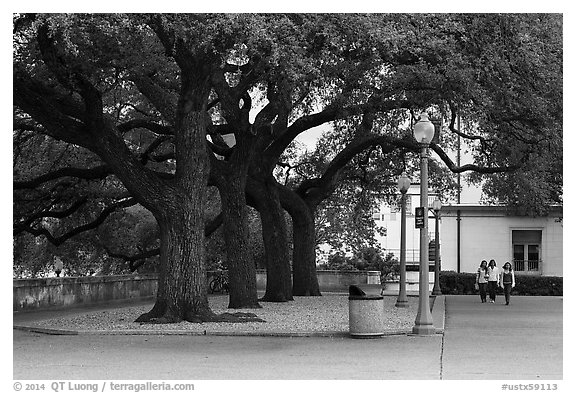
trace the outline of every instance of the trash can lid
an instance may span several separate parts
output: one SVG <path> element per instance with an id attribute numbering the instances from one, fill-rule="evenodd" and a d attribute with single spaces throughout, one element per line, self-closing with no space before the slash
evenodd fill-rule
<path id="1" fill-rule="evenodd" d="M 362 289 L 355 285 L 350 285 L 349 288 L 349 300 L 379 300 L 383 299 L 383 296 L 379 295 L 367 295 Z"/>
<path id="2" fill-rule="evenodd" d="M 379 295 L 366 295 L 360 296 L 356 295 L 352 295 L 347 298 L 350 300 L 379 300 L 383 299 L 383 296 Z"/>
<path id="3" fill-rule="evenodd" d="M 349 288 L 349 295 L 352 296 L 366 296 L 366 294 L 362 289 L 355 285 L 350 285 Z"/>

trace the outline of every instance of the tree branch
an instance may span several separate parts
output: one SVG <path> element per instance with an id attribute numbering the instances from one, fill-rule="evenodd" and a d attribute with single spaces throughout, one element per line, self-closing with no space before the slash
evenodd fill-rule
<path id="1" fill-rule="evenodd" d="M 72 117 L 62 112 L 57 104 L 61 95 L 54 90 L 45 86 L 40 82 L 24 76 L 23 73 L 17 70 L 14 74 L 13 79 L 13 94 L 14 104 L 31 116 L 39 123 L 43 126 L 46 134 L 58 140 L 62 140 L 89 149 L 93 148 L 92 141 L 86 133 L 82 122 L 77 118 Z"/>
<path id="2" fill-rule="evenodd" d="M 145 119 L 134 119 L 121 124 L 117 126 L 118 130 L 122 133 L 129 131 L 136 128 L 144 128 L 156 134 L 161 135 L 174 135 L 173 127 L 169 126 L 164 126 Z"/>
<path id="3" fill-rule="evenodd" d="M 160 255 L 160 248 L 156 248 L 152 249 L 133 255 L 127 255 L 119 253 L 114 252 L 104 245 L 105 250 L 110 257 L 121 259 L 129 263 L 129 267 L 130 271 L 134 272 L 137 268 L 141 266 L 145 263 L 145 259 L 156 256 Z"/>
<path id="4" fill-rule="evenodd" d="M 77 227 L 66 233 L 60 236 L 56 237 L 47 229 L 43 227 L 37 228 L 30 227 L 24 230 L 34 236 L 45 236 L 48 241 L 56 246 L 59 246 L 67 240 L 79 234 L 96 228 L 104 222 L 108 216 L 109 216 L 118 209 L 125 208 L 137 204 L 137 201 L 131 197 L 108 206 L 102 210 L 99 216 L 91 222 Z"/>
<path id="5" fill-rule="evenodd" d="M 130 74 L 130 80 L 133 81 L 138 90 L 161 114 L 165 120 L 172 124 L 173 124 L 176 118 L 176 113 L 175 109 L 177 106 L 177 100 L 175 96 L 166 91 L 152 80 L 149 76 Z"/>
<path id="6" fill-rule="evenodd" d="M 156 248 L 145 251 L 137 254 L 131 255 L 127 255 L 111 251 L 107 246 L 103 246 L 110 257 L 121 259 L 129 263 L 129 267 L 131 271 L 135 271 L 136 269 L 144 264 L 146 258 L 160 255 L 160 248 Z M 214 219 L 205 224 L 205 236 L 209 237 L 222 225 L 223 221 L 223 216 L 220 212 Z"/>
<path id="7" fill-rule="evenodd" d="M 160 136 L 151 143 L 141 155 L 140 159 L 142 164 L 146 165 L 151 158 L 154 162 L 159 162 L 158 158 L 160 157 L 156 156 L 152 156 L 152 153 L 161 145 L 165 142 L 173 139 L 172 138 L 171 136 Z"/>
<path id="8" fill-rule="evenodd" d="M 37 36 L 38 44 L 44 62 L 62 85 L 71 91 L 78 92 L 84 101 L 83 122 L 86 124 L 97 124 L 101 123 L 103 116 L 103 104 L 101 94 L 95 86 L 77 69 L 68 65 L 63 54 L 59 52 L 54 39 L 49 32 L 49 27 L 47 23 L 44 23 L 38 27 Z M 91 127 L 87 127 L 86 131 L 94 131 Z"/>
<path id="9" fill-rule="evenodd" d="M 457 166 L 450 158 L 443 149 L 433 142 L 430 147 L 439 157 L 447 166 L 450 171 L 454 173 L 462 173 L 468 171 L 472 171 L 480 173 L 489 174 L 507 172 L 511 172 L 521 168 L 522 165 L 526 160 L 528 156 L 527 152 L 516 164 L 504 166 L 494 167 L 484 167 L 472 164 L 466 164 L 461 166 Z"/>
<path id="10" fill-rule="evenodd" d="M 470 135 L 462 132 L 456 128 L 455 124 L 457 120 L 458 115 L 458 111 L 454 104 L 451 101 L 449 104 L 451 112 L 451 120 L 449 126 L 450 131 L 455 134 L 465 139 L 472 140 L 478 140 L 483 145 L 494 141 L 494 139 L 488 138 L 478 135 Z"/>
<path id="11" fill-rule="evenodd" d="M 367 103 L 342 107 L 338 105 L 330 105 L 322 111 L 318 113 L 301 117 L 289 126 L 266 150 L 273 156 L 279 157 L 287 147 L 299 134 L 310 129 L 321 125 L 325 123 L 355 115 L 371 112 L 375 113 L 389 110 L 409 107 L 408 101 L 402 100 L 386 100 L 378 96 L 370 98 Z"/>
<path id="12" fill-rule="evenodd" d="M 85 204 L 89 199 L 85 196 L 79 199 L 66 209 L 54 211 L 55 210 L 42 211 L 35 214 L 20 223 L 16 224 L 12 235 L 16 235 L 26 230 L 37 219 L 50 217 L 51 218 L 63 218 L 67 217 L 76 211 Z"/>
<path id="13" fill-rule="evenodd" d="M 63 177 L 75 177 L 87 180 L 103 179 L 112 173 L 108 165 L 101 165 L 96 167 L 87 169 L 83 168 L 72 168 L 74 167 L 63 168 L 40 176 L 32 180 L 20 181 L 13 181 L 13 187 L 15 190 L 22 189 L 31 189 L 36 187 L 43 183 Z"/>

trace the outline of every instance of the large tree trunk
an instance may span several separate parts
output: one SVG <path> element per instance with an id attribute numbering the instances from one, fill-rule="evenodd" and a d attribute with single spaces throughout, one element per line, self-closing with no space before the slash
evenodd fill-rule
<path id="1" fill-rule="evenodd" d="M 313 212 L 310 208 L 296 193 L 284 186 L 279 186 L 279 192 L 282 205 L 292 217 L 293 229 L 293 296 L 321 296 L 318 281 L 316 269 L 315 234 L 315 225 Z"/>
<path id="2" fill-rule="evenodd" d="M 183 319 L 192 322 L 213 320 L 215 316 L 209 308 L 206 284 L 204 211 L 206 203 L 206 189 L 209 167 L 205 146 L 205 119 L 202 112 L 191 111 L 186 114 L 182 113 L 177 124 L 177 147 L 176 154 L 178 162 L 174 181 L 163 186 L 155 184 L 154 201 L 146 200 L 159 225 L 161 242 L 160 249 L 160 270 L 159 274 L 157 300 L 152 310 L 138 318 L 139 321 L 164 322 L 177 322 Z"/>
<path id="3" fill-rule="evenodd" d="M 256 284 L 256 263 L 249 242 L 249 231 L 248 208 L 246 200 L 246 185 L 248 174 L 248 170 L 254 151 L 254 143 L 255 137 L 250 131 L 248 124 L 239 124 L 240 128 L 244 128 L 242 132 L 235 135 L 236 143 L 232 154 L 226 162 L 212 158 L 212 180 L 220 192 L 223 221 L 223 233 L 226 247 L 229 287 L 229 308 L 259 308 Z M 247 123 L 248 117 L 244 119 Z"/>
<path id="4" fill-rule="evenodd" d="M 251 182 L 256 183 L 254 187 L 254 197 L 257 201 L 262 224 L 262 230 L 265 253 L 267 278 L 266 291 L 262 301 L 277 302 L 282 302 L 293 300 L 292 289 L 290 261 L 290 252 L 288 242 L 288 235 L 284 211 L 281 206 L 277 188 L 273 177 L 261 182 Z"/>
<path id="5" fill-rule="evenodd" d="M 159 277 L 156 303 L 151 311 L 139 317 L 136 321 L 149 322 L 178 322 L 182 320 L 193 322 L 212 321 L 215 317 L 208 304 L 205 261 L 204 238 L 203 209 L 198 209 L 196 205 L 203 201 L 191 201 L 189 197 L 183 196 L 174 207 L 158 218 L 161 244 Z"/>
<path id="6" fill-rule="evenodd" d="M 294 244 L 293 255 L 294 260 L 293 269 L 293 294 L 296 296 L 321 296 L 317 277 L 316 264 L 316 258 L 315 225 L 313 213 L 307 210 L 306 213 L 302 212 L 292 217 L 293 223 L 293 240 Z"/>
<path id="7" fill-rule="evenodd" d="M 223 226 L 223 232 L 226 245 L 227 260 L 229 273 L 229 291 L 230 295 L 229 308 L 259 308 L 256 286 L 256 268 L 253 255 L 250 249 L 249 242 L 248 208 L 246 204 L 245 189 L 245 180 L 242 176 L 224 175 L 224 184 L 219 185 L 222 204 Z"/>

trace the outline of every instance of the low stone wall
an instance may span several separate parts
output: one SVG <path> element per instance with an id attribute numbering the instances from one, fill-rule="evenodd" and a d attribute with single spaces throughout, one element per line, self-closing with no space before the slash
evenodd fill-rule
<path id="1" fill-rule="evenodd" d="M 406 292 L 419 292 L 419 272 L 407 271 L 406 274 Z M 385 289 L 390 292 L 399 292 L 399 280 L 386 281 Z M 429 280 L 429 292 L 433 291 L 434 283 L 434 273 L 430 272 L 428 276 Z"/>
<path id="2" fill-rule="evenodd" d="M 119 275 L 112 276 L 66 277 L 59 278 L 13 279 L 13 310 L 18 311 L 56 307 L 70 307 L 84 304 L 105 303 L 124 300 L 153 298 L 156 294 L 157 286 L 157 275 Z M 380 276 L 378 271 L 326 271 L 317 271 L 320 291 L 347 291 L 349 285 L 380 284 Z M 257 270 L 257 287 L 260 291 L 266 288 L 266 270 Z M 209 272 L 208 277 L 212 277 L 213 272 Z"/>
<path id="3" fill-rule="evenodd" d="M 376 271 L 350 271 L 328 270 L 318 270 L 317 274 L 319 285 L 321 291 L 348 291 L 349 285 L 380 284 L 380 272 Z M 260 269 L 257 272 L 257 288 L 260 290 L 264 290 L 266 286 L 266 270 Z"/>
<path id="4" fill-rule="evenodd" d="M 59 278 L 13 279 L 13 311 L 20 311 L 34 309 L 43 309 L 53 307 L 68 307 L 83 304 L 103 303 L 121 300 L 153 298 L 156 294 L 157 286 L 157 275 L 119 275 L 113 276 L 65 277 Z"/>

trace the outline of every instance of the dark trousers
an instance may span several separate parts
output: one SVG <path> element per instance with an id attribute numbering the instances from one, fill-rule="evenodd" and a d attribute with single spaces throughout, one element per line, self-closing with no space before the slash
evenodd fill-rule
<path id="1" fill-rule="evenodd" d="M 512 284 L 510 283 L 504 283 L 504 293 L 506 304 L 509 304 L 510 300 L 510 297 L 512 288 Z"/>
<path id="2" fill-rule="evenodd" d="M 487 283 L 478 283 L 479 288 L 479 292 L 480 296 L 482 302 L 486 302 L 487 294 L 487 290 L 486 292 L 487 287 Z"/>
<path id="3" fill-rule="evenodd" d="M 491 300 L 495 301 L 496 297 L 497 285 L 497 281 L 488 281 L 488 286 L 489 296 Z"/>

